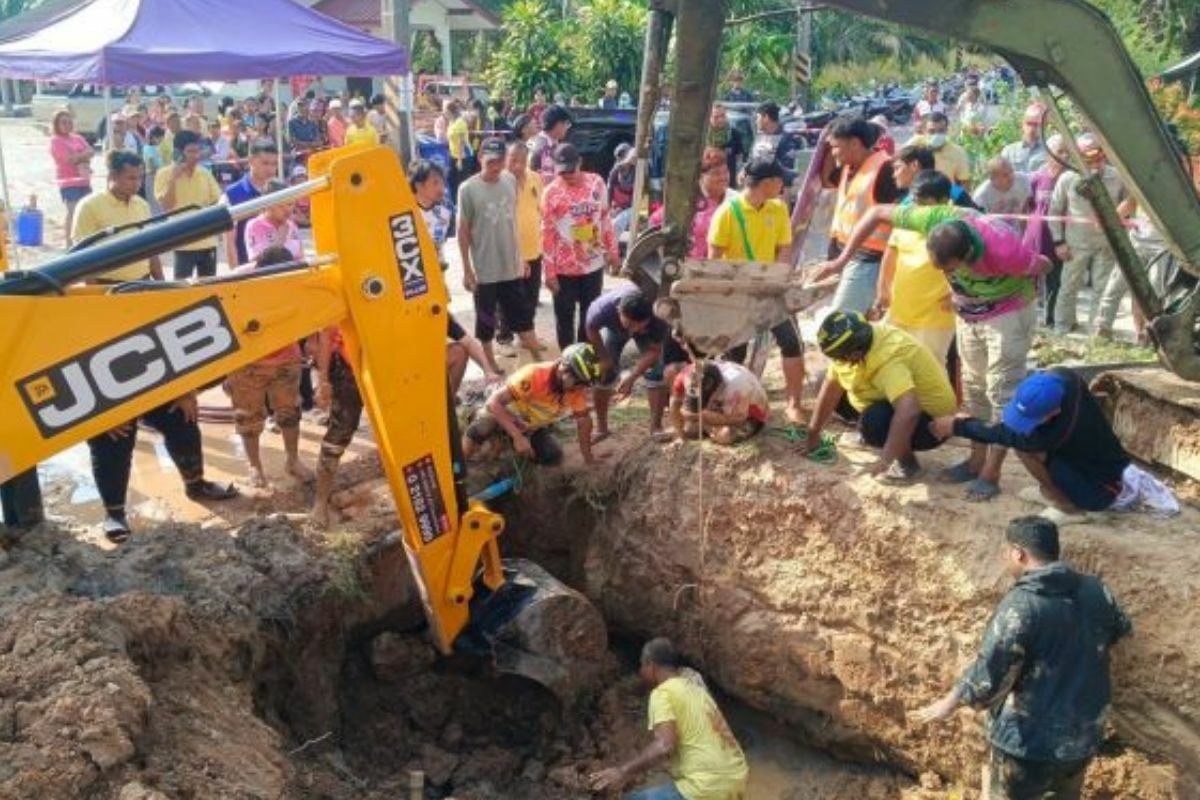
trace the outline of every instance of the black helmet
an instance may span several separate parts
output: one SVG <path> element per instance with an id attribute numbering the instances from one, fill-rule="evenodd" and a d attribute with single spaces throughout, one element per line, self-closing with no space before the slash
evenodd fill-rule
<path id="1" fill-rule="evenodd" d="M 835 311 L 827 316 L 821 324 L 818 333 L 818 343 L 821 350 L 827 357 L 836 360 L 846 360 L 848 356 L 868 352 L 873 338 L 873 328 L 861 313 Z"/>
<path id="2" fill-rule="evenodd" d="M 601 365 L 592 345 L 585 343 L 575 343 L 562 350 L 561 361 L 581 383 L 590 384 L 601 378 Z"/>

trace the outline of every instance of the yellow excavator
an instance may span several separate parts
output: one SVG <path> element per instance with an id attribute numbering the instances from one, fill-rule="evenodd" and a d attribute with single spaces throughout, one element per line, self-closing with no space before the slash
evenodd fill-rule
<path id="1" fill-rule="evenodd" d="M 603 618 L 587 600 L 529 562 L 501 559 L 498 542 L 505 520 L 463 490 L 465 476 L 447 381 L 445 346 L 449 298 L 436 253 L 395 153 L 387 148 L 340 148 L 312 156 L 309 182 L 234 207 L 216 206 L 154 221 L 143 229 L 75 251 L 37 269 L 0 274 L 0 484 L 8 483 L 5 499 L 15 516 L 36 516 L 36 465 L 64 449 L 118 426 L 325 327 L 339 325 L 397 507 L 404 546 L 423 601 L 433 644 L 444 654 L 460 647 L 492 654 L 499 670 L 526 675 L 569 699 L 604 662 L 607 644 Z M 310 196 L 317 259 L 189 283 L 142 281 L 106 286 L 83 285 L 79 282 L 234 226 L 268 206 Z"/>
<path id="2" fill-rule="evenodd" d="M 950 0 L 934 3 L 917 0 L 831 0 L 820 4 L 989 48 L 1009 62 L 1027 86 L 1039 88 L 1053 123 L 1069 134 L 1058 94 L 1065 93 L 1101 140 L 1134 197 L 1164 235 L 1180 267 L 1165 286 L 1153 286 L 1098 176 L 1081 181 L 1081 191 L 1091 201 L 1133 294 L 1149 321 L 1149 332 L 1165 366 L 1188 381 L 1200 381 L 1200 332 L 1196 326 L 1200 297 L 1195 284 L 1200 271 L 1200 201 L 1171 136 L 1155 110 L 1141 76 L 1109 20 L 1085 0 Z M 631 247 L 625 268 L 645 286 L 672 300 L 659 307 L 677 318 L 697 349 L 714 352 L 745 340 L 752 331 L 765 329 L 813 300 L 794 271 L 775 265 L 753 265 L 753 269 L 726 269 L 713 262 L 688 262 L 686 255 L 701 155 L 718 80 L 721 39 L 728 10 L 726 0 L 652 0 L 646 43 L 637 140 L 639 159 L 648 159 L 653 117 L 663 93 L 663 77 L 672 31 L 677 42 L 670 99 L 664 190 L 664 223 L 640 236 Z M 1072 166 L 1087 175 L 1072 135 L 1066 135 Z M 716 296 L 728 298 L 718 314 Z"/>

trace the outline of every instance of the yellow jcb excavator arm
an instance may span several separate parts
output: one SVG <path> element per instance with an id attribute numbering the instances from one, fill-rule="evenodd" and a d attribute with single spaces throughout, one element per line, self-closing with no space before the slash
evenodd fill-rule
<path id="1" fill-rule="evenodd" d="M 143 231 L 74 252 L 42 268 L 0 277 L 0 484 L 61 451 L 222 377 L 326 326 L 339 325 L 398 510 L 406 550 L 424 600 L 435 646 L 448 653 L 470 621 L 472 602 L 516 586 L 521 596 L 503 598 L 504 613 L 488 613 L 491 626 L 484 639 L 508 626 L 547 593 L 560 600 L 570 592 L 544 574 L 508 582 L 496 539 L 505 526 L 501 516 L 464 497 L 462 465 L 454 457 L 455 425 L 449 412 L 445 349 L 449 297 L 434 248 L 395 154 L 387 148 L 342 148 L 312 156 L 309 183 L 232 209 L 215 207 L 153 224 Z M 110 287 L 76 287 L 76 282 L 220 230 L 267 205 L 311 192 L 315 247 L 328 263 L 287 267 L 206 280 L 194 285 L 146 282 Z M 585 611 L 584 658 L 597 660 L 605 645 L 602 621 L 590 605 Z M 537 678 L 553 685 L 563 674 L 541 668 Z M 522 643 L 538 637 L 516 633 Z"/>

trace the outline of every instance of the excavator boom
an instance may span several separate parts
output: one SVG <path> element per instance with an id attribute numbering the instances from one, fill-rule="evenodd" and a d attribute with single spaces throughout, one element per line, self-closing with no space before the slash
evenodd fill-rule
<path id="1" fill-rule="evenodd" d="M 603 660 L 607 641 L 600 614 L 581 596 L 542 573 L 501 561 L 497 539 L 505 526 L 502 517 L 464 495 L 462 461 L 455 457 L 456 424 L 448 399 L 445 347 L 449 298 L 436 253 L 394 152 L 378 147 L 328 150 L 310 158 L 311 183 L 232 209 L 220 206 L 187 214 L 70 254 L 37 270 L 0 275 L 0 483 L 13 479 L 58 452 L 137 417 L 327 326 L 338 324 L 397 508 L 405 548 L 425 606 L 434 644 L 442 652 L 452 651 L 467 631 L 473 647 L 495 645 L 504 666 L 537 663 L 530 676 L 566 696 Z M 312 193 L 313 230 L 320 263 L 220 277 L 192 284 L 145 281 L 109 287 L 75 287 L 74 283 L 232 226 L 235 218 L 303 191 Z M 543 629 L 547 620 L 573 634 L 570 643 L 523 661 L 513 654 L 522 644 L 544 646 L 555 641 Z M 483 614 L 491 627 L 467 630 Z"/>

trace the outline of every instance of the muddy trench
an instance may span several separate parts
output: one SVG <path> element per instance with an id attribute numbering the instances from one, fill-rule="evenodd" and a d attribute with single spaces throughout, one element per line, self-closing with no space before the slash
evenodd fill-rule
<path id="1" fill-rule="evenodd" d="M 425 640 L 420 606 L 395 534 L 390 496 L 373 456 L 349 462 L 340 477 L 341 526 L 331 535 L 307 530 L 298 521 L 261 513 L 232 528 L 220 520 L 202 526 L 165 524 L 116 551 L 98 550 L 63 519 L 8 541 L 0 556 L 0 797 L 172 800 L 187 798 L 410 798 L 413 772 L 423 773 L 421 797 L 469 800 L 589 798 L 587 774 L 625 759 L 646 743 L 646 692 L 632 671 L 638 646 L 652 635 L 670 635 L 713 687 L 751 762 L 750 800 L 977 798 L 984 747 L 980 715 L 964 712 L 939 729 L 913 729 L 905 712 L 941 694 L 972 655 L 987 614 L 1007 584 L 993 557 L 1010 506 L 984 509 L 933 497 L 926 487 L 884 491 L 862 477 L 849 450 L 834 468 L 814 467 L 780 441 L 732 450 L 678 446 L 662 449 L 619 434 L 619 453 L 602 468 L 525 471 L 519 493 L 495 504 L 505 516 L 504 554 L 530 558 L 590 598 L 609 624 L 612 657 L 605 682 L 569 711 L 537 684 L 495 673 L 478 657 L 437 658 Z M 1200 798 L 1200 728 L 1194 675 L 1200 674 L 1200 647 L 1187 632 L 1200 625 L 1197 514 L 1190 508 L 1182 520 L 1076 534 L 1069 544 L 1070 559 L 1109 581 L 1134 617 L 1139 636 L 1115 658 L 1114 725 L 1088 780 L 1087 798 Z M 494 476 L 484 469 L 472 477 L 480 487 Z"/>
<path id="2" fill-rule="evenodd" d="M 601 682 L 571 709 L 538 684 L 516 676 L 499 674 L 477 656 L 437 657 L 424 637 L 424 624 L 407 581 L 394 579 L 403 557 L 381 540 L 369 551 L 350 603 L 325 598 L 296 619 L 295 627 L 277 629 L 264 636 L 268 644 L 255 678 L 256 712 L 287 738 L 295 772 L 285 793 L 298 797 L 420 797 L 465 800 L 566 800 L 598 797 L 587 790 L 587 776 L 594 770 L 627 759 L 649 741 L 644 726 L 647 691 L 636 676 L 637 655 L 646 637 L 643 631 L 610 624 L 610 659 Z M 751 798 L 766 800 L 923 797 L 915 777 L 880 761 L 878 752 L 835 751 L 807 740 L 801 732 L 712 685 L 752 765 Z M 621 503 L 621 483 L 576 494 L 563 485 L 532 481 L 522 493 L 498 504 L 509 520 L 505 554 L 532 558 L 578 591 L 586 590 L 587 542 L 606 518 L 605 508 Z M 358 486 L 341 499 L 369 505 L 383 498 Z M 661 770 L 646 779 L 666 780 Z M 424 785 L 420 794 L 412 788 L 415 779 Z M 376 523 L 388 516 L 382 507 Z"/>

